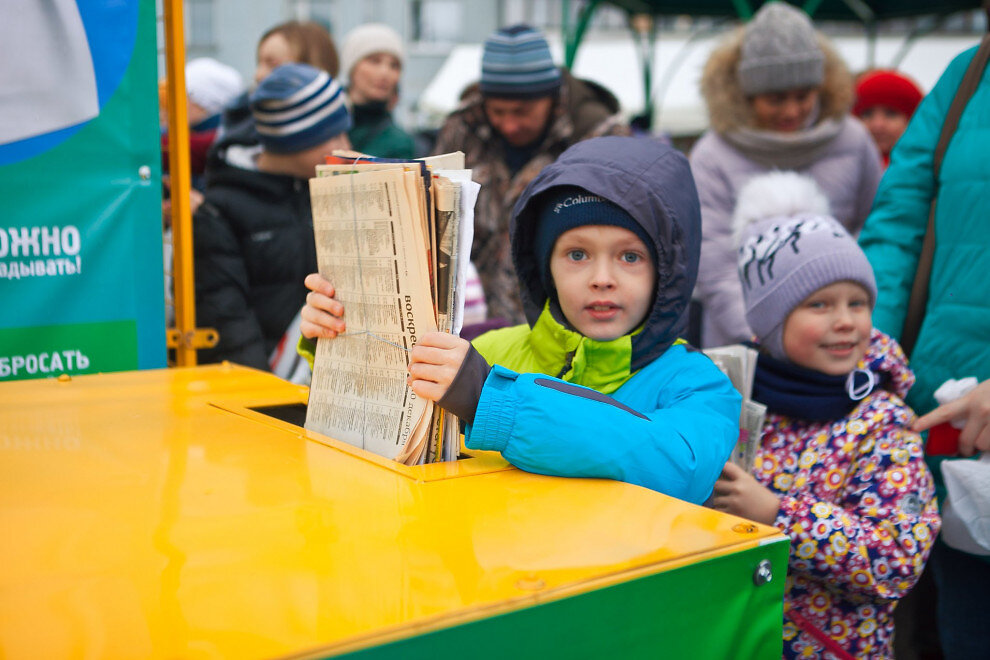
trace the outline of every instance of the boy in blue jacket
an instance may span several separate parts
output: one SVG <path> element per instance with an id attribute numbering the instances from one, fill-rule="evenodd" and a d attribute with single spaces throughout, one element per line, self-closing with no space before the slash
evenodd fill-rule
<path id="1" fill-rule="evenodd" d="M 700 245 L 700 208 L 688 162 L 680 153 L 653 140 L 615 137 L 589 139 L 568 149 L 531 182 L 514 208 L 511 238 L 512 253 L 529 324 L 487 332 L 472 343 L 444 332 L 423 335 L 409 357 L 410 386 L 418 395 L 434 401 L 466 422 L 465 438 L 468 448 L 498 451 L 517 468 L 555 476 L 611 478 L 643 486 L 695 503 L 705 502 L 738 436 L 740 396 L 713 363 L 678 339 L 697 274 Z M 342 309 L 331 284 L 315 273 L 305 280 L 311 292 L 302 313 L 302 332 L 306 338 L 331 337 L 346 330 Z"/>

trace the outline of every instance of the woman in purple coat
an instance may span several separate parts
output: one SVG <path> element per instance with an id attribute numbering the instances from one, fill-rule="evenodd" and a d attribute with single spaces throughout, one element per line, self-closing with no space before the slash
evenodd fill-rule
<path id="1" fill-rule="evenodd" d="M 848 68 L 803 12 L 783 2 L 768 2 L 743 29 L 735 33 L 710 55 L 700 83 L 709 111 L 711 128 L 694 146 L 690 159 L 702 206 L 703 233 L 701 263 L 695 295 L 703 304 L 702 344 L 709 347 L 747 340 L 753 335 L 745 319 L 742 293 L 735 269 L 731 219 L 738 192 L 752 177 L 773 170 L 793 170 L 811 177 L 826 194 L 834 217 L 855 237 L 869 212 L 882 173 L 880 155 L 867 130 L 849 114 L 853 99 L 853 82 Z"/>

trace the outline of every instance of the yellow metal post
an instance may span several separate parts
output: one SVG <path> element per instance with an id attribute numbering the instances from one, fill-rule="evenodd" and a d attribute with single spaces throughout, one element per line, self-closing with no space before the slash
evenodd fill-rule
<path id="1" fill-rule="evenodd" d="M 164 5 L 169 137 L 169 163 L 171 184 L 174 290 L 176 328 L 168 343 L 175 348 L 176 362 L 178 366 L 195 366 L 196 354 L 192 339 L 195 335 L 195 312 L 192 234 L 190 204 L 191 170 L 189 148 L 189 134 L 184 70 L 185 56 L 182 0 L 165 0 Z"/>

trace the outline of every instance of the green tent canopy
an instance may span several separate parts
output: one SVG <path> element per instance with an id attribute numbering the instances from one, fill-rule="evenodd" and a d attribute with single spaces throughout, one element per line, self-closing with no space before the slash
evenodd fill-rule
<path id="1" fill-rule="evenodd" d="M 562 32 L 565 48 L 565 66 L 572 67 L 585 31 L 598 8 L 607 4 L 627 11 L 632 32 L 639 45 L 640 63 L 643 72 L 644 96 L 647 102 L 643 117 L 647 125 L 652 123 L 651 99 L 652 95 L 652 55 L 656 40 L 656 21 L 636 20 L 642 16 L 648 17 L 686 15 L 690 16 L 748 20 L 767 0 L 590 0 L 578 1 L 576 15 L 572 10 L 572 0 L 562 0 Z M 935 28 L 949 14 L 980 8 L 982 0 L 845 0 L 807 0 L 789 2 L 801 8 L 816 21 L 844 21 L 862 23 L 873 50 L 878 23 L 892 19 L 926 16 L 934 17 L 927 29 Z M 917 32 L 907 37 L 909 42 L 917 36 Z"/>
<path id="2" fill-rule="evenodd" d="M 980 0 L 940 0 L 936 2 L 929 0 L 808 0 L 804 2 L 794 2 L 790 3 L 802 8 L 817 20 L 858 21 L 881 20 L 927 15 L 943 15 L 980 7 Z M 600 4 L 608 4 L 619 7 L 633 14 L 712 16 L 736 16 L 745 19 L 750 17 L 765 3 L 761 0 L 609 0 Z"/>

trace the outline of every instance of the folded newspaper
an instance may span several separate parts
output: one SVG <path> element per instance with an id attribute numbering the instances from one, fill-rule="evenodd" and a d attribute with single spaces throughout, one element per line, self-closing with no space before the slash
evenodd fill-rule
<path id="1" fill-rule="evenodd" d="M 473 206 L 480 186 L 471 180 L 461 152 L 414 161 L 395 161 L 338 151 L 321 167 L 310 184 L 319 273 L 332 283 L 346 311 L 347 332 L 331 340 L 318 340 L 305 427 L 408 465 L 456 459 L 460 449 L 458 420 L 433 404 L 416 396 L 406 383 L 409 352 L 424 333 L 437 330 L 459 333 L 463 314 L 463 294 L 473 232 Z"/>
<path id="2" fill-rule="evenodd" d="M 766 406 L 751 399 L 758 354 L 756 350 L 740 344 L 726 346 L 705 349 L 704 353 L 722 370 L 742 396 L 743 400 L 740 418 L 740 434 L 738 442 L 731 455 L 730 460 L 748 472 L 753 472 L 756 453 L 762 438 L 762 430 L 766 414 Z"/>

